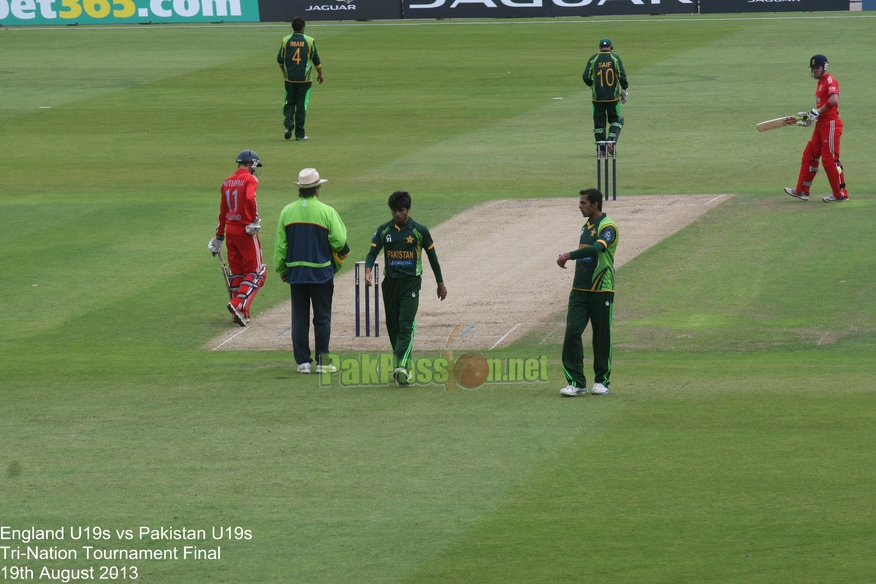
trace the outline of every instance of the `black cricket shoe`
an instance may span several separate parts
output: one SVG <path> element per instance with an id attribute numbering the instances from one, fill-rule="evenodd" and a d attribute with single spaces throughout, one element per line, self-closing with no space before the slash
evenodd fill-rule
<path id="1" fill-rule="evenodd" d="M 227 307 L 232 316 L 233 321 L 241 327 L 245 327 L 249 321 L 239 309 L 230 302 L 227 305 Z"/>

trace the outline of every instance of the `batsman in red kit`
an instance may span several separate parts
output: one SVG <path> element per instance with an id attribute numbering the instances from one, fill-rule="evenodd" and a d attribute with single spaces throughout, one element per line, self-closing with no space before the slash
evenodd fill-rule
<path id="1" fill-rule="evenodd" d="M 845 182 L 843 169 L 840 160 L 840 141 L 843 130 L 843 125 L 838 114 L 839 94 L 838 84 L 835 78 L 827 73 L 829 63 L 825 55 L 816 54 L 810 60 L 810 72 L 812 77 L 818 81 L 815 95 L 816 105 L 808 114 L 808 123 L 815 123 L 813 134 L 804 151 L 799 175 L 796 187 L 784 189 L 787 194 L 804 201 L 808 201 L 813 180 L 818 170 L 819 159 L 823 159 L 824 167 L 832 192 L 831 196 L 823 197 L 823 201 L 828 203 L 849 201 Z"/>
<path id="2" fill-rule="evenodd" d="M 251 150 L 244 150 L 237 156 L 238 170 L 223 182 L 221 189 L 221 202 L 216 235 L 207 245 L 214 256 L 220 253 L 222 241 L 226 244 L 230 273 L 229 280 L 229 292 L 232 298 L 227 307 L 232 316 L 233 322 L 244 327 L 250 320 L 250 306 L 258 290 L 265 281 L 267 268 L 263 261 L 259 238 L 260 222 L 256 198 L 258 180 L 255 174 L 255 168 L 263 166 L 257 154 Z"/>

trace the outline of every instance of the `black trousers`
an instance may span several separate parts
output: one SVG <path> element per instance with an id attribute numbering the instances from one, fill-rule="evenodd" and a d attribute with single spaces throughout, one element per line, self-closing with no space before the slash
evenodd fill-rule
<path id="1" fill-rule="evenodd" d="M 315 341 L 316 359 L 317 364 L 321 363 L 320 359 L 322 355 L 329 352 L 329 343 L 331 331 L 331 315 L 334 284 L 333 279 L 321 284 L 291 284 L 292 330 L 291 334 L 293 345 L 293 351 L 296 363 L 301 364 L 311 362 L 311 350 L 309 344 L 310 308 L 313 307 L 313 321 Z"/>

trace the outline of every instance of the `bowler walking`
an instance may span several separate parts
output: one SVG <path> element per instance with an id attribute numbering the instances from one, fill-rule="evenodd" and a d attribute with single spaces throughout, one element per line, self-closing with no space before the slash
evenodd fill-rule
<path id="1" fill-rule="evenodd" d="M 383 296 L 386 327 L 396 360 L 396 367 L 392 375 L 400 387 L 409 385 L 410 377 L 408 366 L 413 345 L 422 279 L 422 252 L 425 251 L 437 282 L 437 296 L 442 302 L 447 295 L 433 240 L 428 228 L 409 217 L 411 202 L 410 194 L 405 191 L 396 191 L 389 198 L 388 205 L 391 210 L 393 219 L 379 226 L 373 236 L 365 267 L 365 286 L 371 286 L 373 282 L 373 267 L 380 250 L 384 250 L 384 277 L 381 285 Z"/>

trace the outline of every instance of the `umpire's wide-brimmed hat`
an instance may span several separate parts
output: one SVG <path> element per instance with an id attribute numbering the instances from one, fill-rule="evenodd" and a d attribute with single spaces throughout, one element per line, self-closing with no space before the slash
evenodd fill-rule
<path id="1" fill-rule="evenodd" d="M 599 42 L 599 48 L 604 48 L 611 47 L 612 45 L 612 41 L 608 38 L 602 38 Z"/>
<path id="2" fill-rule="evenodd" d="M 313 168 L 305 168 L 299 172 L 298 180 L 295 184 L 303 188 L 312 188 L 318 186 L 327 182 L 327 180 L 321 179 L 317 170 Z"/>

